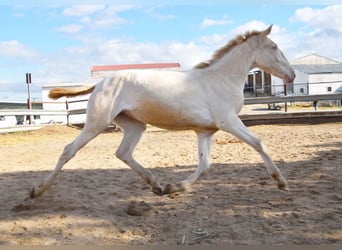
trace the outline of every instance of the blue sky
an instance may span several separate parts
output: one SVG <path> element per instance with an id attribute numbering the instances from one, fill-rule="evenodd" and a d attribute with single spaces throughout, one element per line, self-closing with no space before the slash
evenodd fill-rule
<path id="1" fill-rule="evenodd" d="M 260 1 L 226 1 L 213 0 L 207 1 L 183 0 L 165 1 L 147 0 L 143 1 L 131 0 L 97 0 L 62 0 L 58 1 L 26 0 L 0 1 L 1 24 L 0 29 L 0 100 L 27 100 L 27 87 L 25 83 L 25 72 L 32 72 L 32 98 L 41 99 L 41 86 L 53 83 L 73 81 L 81 81 L 90 76 L 90 68 L 94 65 L 158 62 L 179 62 L 185 71 L 199 61 L 208 59 L 214 51 L 225 44 L 236 35 L 252 29 L 261 30 L 274 23 L 274 27 L 271 36 L 290 60 L 313 52 L 342 62 L 342 1 L 332 0 L 320 1 L 316 0 Z"/>

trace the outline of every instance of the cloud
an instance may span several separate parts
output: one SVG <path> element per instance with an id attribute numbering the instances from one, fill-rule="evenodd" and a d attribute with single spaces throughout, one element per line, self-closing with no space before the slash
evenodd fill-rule
<path id="1" fill-rule="evenodd" d="M 119 24 L 125 23 L 126 21 L 125 19 L 118 16 L 118 12 L 123 11 L 127 8 L 119 8 L 116 6 L 108 6 L 107 8 L 100 12 L 92 18 L 91 22 L 89 23 L 93 29 L 101 29 L 105 28 L 112 27 Z"/>
<path id="2" fill-rule="evenodd" d="M 9 82 L 6 80 L 0 80 L 0 86 L 5 85 L 7 85 Z"/>
<path id="3" fill-rule="evenodd" d="M 68 16 L 74 16 L 78 17 L 90 15 L 98 11 L 105 9 L 105 5 L 86 4 L 81 4 L 77 5 L 74 5 L 70 7 L 65 8 L 62 13 L 63 15 Z"/>
<path id="4" fill-rule="evenodd" d="M 342 20 L 341 16 L 342 10 L 342 5 L 332 5 L 322 9 L 314 9 L 310 7 L 300 8 L 302 9 L 297 9 L 294 16 L 289 19 L 293 22 L 297 21 L 305 23 L 310 26 L 320 30 L 325 29 L 336 30 L 342 32 Z"/>
<path id="5" fill-rule="evenodd" d="M 261 22 L 255 20 L 240 26 L 228 33 L 216 34 L 200 37 L 191 41 L 185 42 L 174 41 L 156 42 L 140 42 L 133 39 L 121 38 L 114 37 L 107 39 L 96 39 L 84 40 L 81 45 L 66 48 L 55 55 L 51 55 L 46 59 L 46 68 L 39 73 L 42 77 L 40 82 L 46 82 L 66 80 L 81 80 L 90 75 L 90 69 L 92 65 L 115 64 L 146 63 L 151 62 L 179 62 L 184 70 L 188 70 L 201 61 L 209 59 L 214 52 L 225 44 L 237 34 L 243 33 L 247 30 L 254 29 L 261 30 L 269 26 Z M 275 35 L 281 33 L 281 29 L 276 26 L 274 27 Z"/>
<path id="6" fill-rule="evenodd" d="M 232 23 L 232 21 L 225 18 L 223 19 L 217 20 L 213 19 L 209 19 L 208 18 L 204 19 L 201 23 L 200 27 L 203 28 L 207 28 L 213 26 L 220 26 L 230 24 Z"/>
<path id="7" fill-rule="evenodd" d="M 12 57 L 17 58 L 27 58 L 27 59 L 35 57 L 36 53 L 35 51 L 29 48 L 23 44 L 16 40 L 11 40 L 7 41 L 4 41 L 0 42 L 0 56 Z"/>
<path id="8" fill-rule="evenodd" d="M 90 56 L 94 58 L 93 64 L 123 64 L 138 63 L 161 62 L 179 62 L 184 70 L 189 69 L 200 61 L 209 56 L 208 49 L 205 45 L 198 44 L 194 42 L 183 43 L 179 42 L 150 43 L 142 42 L 138 42 L 133 40 L 113 39 L 92 46 L 90 50 L 92 55 Z"/>
<path id="9" fill-rule="evenodd" d="M 74 18 L 73 23 L 64 25 L 55 29 L 58 31 L 64 33 L 71 34 L 75 34 L 81 31 L 90 32 L 94 30 L 110 28 L 114 27 L 120 24 L 127 23 L 128 21 L 118 15 L 120 12 L 128 10 L 133 8 L 133 6 L 128 4 L 114 5 L 99 5 L 83 4 L 78 5 L 74 5 L 70 7 L 64 8 L 61 14 L 64 16 L 72 17 Z"/>
<path id="10" fill-rule="evenodd" d="M 71 34 L 80 32 L 83 29 L 83 25 L 79 24 L 69 24 L 71 25 L 67 25 L 61 26 L 56 29 L 58 32 L 67 33 Z"/>
<path id="11" fill-rule="evenodd" d="M 242 34 L 246 32 L 247 31 L 256 30 L 260 31 L 266 29 L 270 24 L 268 25 L 261 21 L 257 20 L 252 20 L 248 22 L 235 28 L 232 32 L 236 34 Z"/>
<path id="12" fill-rule="evenodd" d="M 101 38 L 84 40 L 79 45 L 65 48 L 57 52 L 37 56 L 33 62 L 37 65 L 37 70 L 33 70 L 32 73 L 35 77 L 35 84 L 40 85 L 53 82 L 66 81 L 81 81 L 90 75 L 90 69 L 92 65 L 111 64 L 139 63 L 158 62 L 179 62 L 182 66 L 182 70 L 188 70 L 201 61 L 209 59 L 214 52 L 226 43 L 237 34 L 243 33 L 252 28 L 258 29 L 267 27 L 267 25 L 258 21 L 252 21 L 234 29 L 230 33 L 214 34 L 210 36 L 200 37 L 191 41 L 185 42 L 174 41 L 158 42 L 140 42 L 133 39 L 118 38 L 114 37 L 107 39 Z M 77 32 L 79 26 L 66 26 L 64 32 Z"/>
<path id="13" fill-rule="evenodd" d="M 341 16 L 342 10 L 342 5 L 332 5 L 322 8 L 314 8 L 308 7 L 297 9 L 294 14 L 290 19 L 291 23 L 299 22 L 307 24 L 300 31 L 295 34 L 294 39 L 301 42 L 297 42 L 297 52 L 299 56 L 301 56 L 312 53 L 317 53 L 323 56 L 329 57 L 342 62 L 342 55 L 337 52 L 342 51 L 342 20 Z"/>
<path id="14" fill-rule="evenodd" d="M 151 17 L 162 21 L 176 19 L 179 17 L 177 15 L 169 14 L 163 14 L 159 12 L 162 12 L 158 9 L 160 9 L 164 6 L 160 5 L 157 5 L 159 6 L 154 6 L 150 8 L 147 8 L 146 13 Z"/>

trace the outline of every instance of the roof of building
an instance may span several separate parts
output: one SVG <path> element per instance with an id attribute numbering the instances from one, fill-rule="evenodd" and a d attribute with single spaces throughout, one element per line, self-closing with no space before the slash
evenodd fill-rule
<path id="1" fill-rule="evenodd" d="M 315 53 L 313 53 L 293 60 L 292 62 L 291 60 L 291 65 L 315 65 L 330 64 L 328 65 L 335 64 L 341 64 L 341 62 L 319 55 Z"/>
<path id="2" fill-rule="evenodd" d="M 113 65 L 96 65 L 92 67 L 91 71 L 115 71 L 120 70 L 139 69 L 148 69 L 167 68 L 179 68 L 181 64 L 177 63 L 147 63 L 145 64 L 133 64 Z"/>
<path id="3" fill-rule="evenodd" d="M 296 59 L 292 61 L 291 62 L 291 66 L 295 69 L 309 74 L 330 73 L 342 73 L 342 63 L 332 59 L 314 53 Z"/>
<path id="4" fill-rule="evenodd" d="M 330 73 L 342 73 L 342 64 L 330 64 L 312 65 L 306 65 L 302 64 L 304 65 L 292 65 L 293 68 L 302 72 L 304 72 L 310 74 Z"/>

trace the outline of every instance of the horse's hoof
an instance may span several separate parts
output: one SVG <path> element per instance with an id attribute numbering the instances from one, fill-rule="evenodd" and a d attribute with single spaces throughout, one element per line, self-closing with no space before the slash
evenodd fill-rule
<path id="1" fill-rule="evenodd" d="M 171 184 L 166 184 L 168 185 L 165 185 L 163 192 L 163 194 L 170 194 L 172 190 L 172 188 Z"/>
<path id="2" fill-rule="evenodd" d="M 152 190 L 154 194 L 159 195 L 160 195 L 160 196 L 164 194 L 162 189 L 159 187 L 153 187 Z"/>
<path id="3" fill-rule="evenodd" d="M 35 194 L 35 188 L 32 188 L 29 195 L 30 195 L 30 198 L 33 199 L 36 197 Z"/>
<path id="4" fill-rule="evenodd" d="M 285 191 L 289 191 L 289 187 L 287 183 L 278 183 L 278 188 L 281 190 Z"/>
<path id="5" fill-rule="evenodd" d="M 169 184 L 165 185 L 163 192 L 163 194 L 170 194 L 178 192 L 182 192 L 185 191 L 185 188 L 182 183 L 178 183 L 173 185 L 171 184 Z"/>

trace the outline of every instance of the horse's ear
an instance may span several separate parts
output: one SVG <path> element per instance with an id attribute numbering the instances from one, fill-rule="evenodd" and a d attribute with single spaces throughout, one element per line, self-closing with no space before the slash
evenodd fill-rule
<path id="1" fill-rule="evenodd" d="M 265 37 L 270 34 L 273 26 L 273 25 L 274 24 L 270 25 L 267 29 L 262 32 L 262 33 Z"/>

